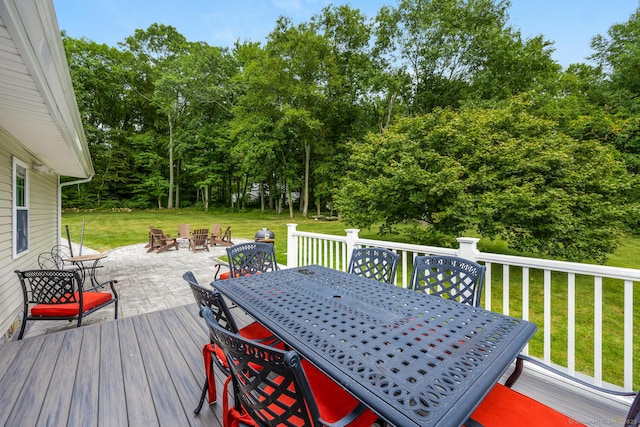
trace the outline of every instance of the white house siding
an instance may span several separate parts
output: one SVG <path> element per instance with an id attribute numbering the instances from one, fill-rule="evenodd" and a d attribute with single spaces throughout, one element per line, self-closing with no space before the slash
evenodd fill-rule
<path id="1" fill-rule="evenodd" d="M 31 169 L 28 171 L 29 191 L 29 252 L 14 260 L 12 259 L 13 247 L 12 228 L 12 161 L 13 155 L 29 166 L 38 161 L 12 138 L 0 128 L 0 242 L 4 242 L 0 247 L 0 334 L 6 338 L 9 330 L 15 322 L 22 309 L 22 294 L 19 282 L 14 272 L 17 268 L 22 270 L 38 268 L 37 259 L 39 254 L 50 250 L 57 241 L 59 234 L 57 215 L 58 205 L 58 175 L 37 173 Z"/>

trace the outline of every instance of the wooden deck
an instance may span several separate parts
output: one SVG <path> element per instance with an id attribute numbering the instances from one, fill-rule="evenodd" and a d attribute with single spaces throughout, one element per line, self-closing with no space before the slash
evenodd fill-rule
<path id="1" fill-rule="evenodd" d="M 198 401 L 204 377 L 201 347 L 209 339 L 204 323 L 198 315 L 196 305 L 192 304 L 175 308 L 68 330 L 7 343 L 0 347 L 0 426 L 142 426 L 221 426 L 221 401 L 210 409 L 205 406 L 198 416 L 192 412 Z"/>
<path id="2" fill-rule="evenodd" d="M 206 404 L 198 416 L 192 412 L 198 401 L 204 377 L 201 349 L 209 335 L 194 303 L 183 306 L 66 330 L 7 343 L 0 347 L 0 425 L 7 426 L 152 426 L 222 426 L 222 394 L 221 377 L 217 381 L 218 403 L 208 408 Z M 622 425 L 628 405 L 602 398 L 526 370 L 515 389 L 591 426 Z M 245 316 L 237 316 L 240 326 L 250 320 Z"/>

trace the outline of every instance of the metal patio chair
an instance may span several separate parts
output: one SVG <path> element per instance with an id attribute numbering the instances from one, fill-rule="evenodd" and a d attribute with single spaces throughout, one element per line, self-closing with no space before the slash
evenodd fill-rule
<path id="1" fill-rule="evenodd" d="M 451 256 L 419 256 L 414 259 L 413 274 L 408 288 L 424 292 L 447 299 L 451 299 L 461 303 L 473 306 L 480 306 L 480 300 L 486 267 L 472 261 L 463 258 Z"/>
<path id="2" fill-rule="evenodd" d="M 111 292 L 104 292 L 84 291 L 81 278 L 76 270 L 43 270 L 15 271 L 19 278 L 23 293 L 23 317 L 18 338 L 22 340 L 26 327 L 27 321 L 44 320 L 77 320 L 77 327 L 81 327 L 83 318 L 96 311 L 111 304 L 115 304 L 115 320 L 118 316 L 118 295 L 114 287 L 115 281 L 109 282 Z"/>
<path id="3" fill-rule="evenodd" d="M 254 322 L 240 329 L 229 310 L 225 301 L 221 294 L 210 287 L 204 287 L 200 285 L 191 271 L 183 273 L 183 278 L 190 286 L 196 302 L 200 308 L 209 307 L 212 311 L 217 322 L 224 328 L 234 333 L 238 333 L 248 339 L 273 345 L 277 345 L 279 341 L 271 332 L 258 322 Z M 209 395 L 208 404 L 216 402 L 216 394 L 214 368 L 214 362 L 228 377 L 230 373 L 226 364 L 226 360 L 219 346 L 208 342 L 203 349 L 205 360 L 206 377 L 199 403 L 194 411 L 195 415 L 200 412 L 207 394 Z"/>
<path id="4" fill-rule="evenodd" d="M 563 414 L 527 396 L 500 384 L 496 384 L 475 410 L 464 425 L 468 427 L 493 427 L 506 426 L 535 427 L 539 426 L 552 427 L 579 426 L 586 427 L 581 422 Z M 640 426 L 640 393 L 636 393 L 625 420 L 620 420 L 619 425 L 636 427 Z M 627 393 L 627 395 L 633 395 L 634 393 Z"/>
<path id="5" fill-rule="evenodd" d="M 389 250 L 382 248 L 370 247 L 368 248 L 357 248 L 353 249 L 348 269 L 348 273 L 353 274 L 394 285 L 399 255 Z"/>
<path id="6" fill-rule="evenodd" d="M 295 350 L 287 351 L 257 343 L 229 331 L 218 324 L 211 309 L 205 307 L 200 311 L 209 328 L 212 341 L 221 347 L 230 370 L 235 400 L 235 407 L 231 409 L 227 407 L 223 408 L 223 416 L 228 417 L 235 413 L 239 419 L 244 413 L 259 426 L 299 425 L 310 426 L 362 426 L 370 427 L 379 417 L 351 395 L 346 390 L 309 363 L 301 359 Z"/>
<path id="7" fill-rule="evenodd" d="M 215 265 L 216 270 L 214 280 L 225 280 L 229 278 L 264 273 L 279 269 L 276 259 L 274 245 L 270 243 L 258 242 L 248 242 L 235 245 L 226 249 L 229 263 L 219 263 Z M 228 267 L 230 271 L 220 273 L 220 269 L 224 266 Z"/>

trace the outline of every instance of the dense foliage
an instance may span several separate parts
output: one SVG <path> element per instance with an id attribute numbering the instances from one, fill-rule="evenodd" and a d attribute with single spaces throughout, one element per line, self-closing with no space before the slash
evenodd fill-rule
<path id="1" fill-rule="evenodd" d="M 240 42 L 232 50 L 186 40 L 174 27 L 158 24 L 139 30 L 114 48 L 84 39 L 63 38 L 96 172 L 89 184 L 64 188 L 64 207 L 149 207 L 228 206 L 240 209 L 252 204 L 278 212 L 296 207 L 306 216 L 312 206 L 318 214 L 332 208 L 349 224 L 366 227 L 379 222 L 390 233 L 399 222 L 415 224 L 413 238 L 426 243 L 446 243 L 468 230 L 504 239 L 515 249 L 572 259 L 603 259 L 615 246 L 620 232 L 637 231 L 639 198 L 637 176 L 640 171 L 640 82 L 637 71 L 640 60 L 640 10 L 592 41 L 594 53 L 589 64 L 574 64 L 564 70 L 551 58 L 553 45 L 542 36 L 524 39 L 518 30 L 508 25 L 509 0 L 398 0 L 396 7 L 383 7 L 375 18 L 347 6 L 327 7 L 309 21 L 295 25 L 286 16 L 279 19 L 264 43 Z"/>

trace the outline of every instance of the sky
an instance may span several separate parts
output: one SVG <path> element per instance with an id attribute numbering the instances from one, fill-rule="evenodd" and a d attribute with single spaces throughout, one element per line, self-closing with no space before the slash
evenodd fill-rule
<path id="1" fill-rule="evenodd" d="M 296 23 L 306 22 L 330 3 L 336 5 L 347 4 L 362 11 L 368 17 L 374 17 L 383 5 L 396 6 L 396 0 L 165 0 L 53 0 L 60 28 L 73 38 L 85 37 L 96 42 L 116 46 L 137 29 L 147 29 L 151 24 L 156 23 L 173 26 L 190 41 L 203 41 L 212 46 L 231 47 L 235 41 L 251 41 L 264 43 L 268 34 L 275 28 L 275 23 L 279 16 L 289 17 Z M 574 63 L 585 62 L 591 53 L 590 40 L 598 34 L 605 35 L 613 24 L 626 22 L 640 4 L 640 0 L 512 0 L 509 11 L 510 23 L 515 29 L 519 29 L 524 39 L 542 34 L 546 40 L 553 42 L 554 53 L 552 57 L 564 67 Z"/>

